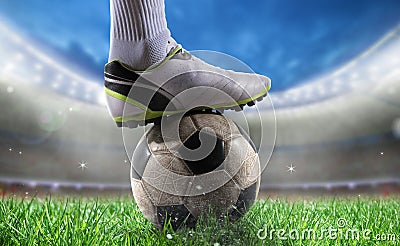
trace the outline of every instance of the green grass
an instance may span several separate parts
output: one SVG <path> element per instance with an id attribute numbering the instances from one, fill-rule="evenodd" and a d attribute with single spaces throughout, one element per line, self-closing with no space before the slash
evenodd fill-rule
<path id="1" fill-rule="evenodd" d="M 221 222 L 211 216 L 200 220 L 195 230 L 185 229 L 175 232 L 168 228 L 163 231 L 158 231 L 144 218 L 131 198 L 103 199 L 80 199 L 76 198 L 64 199 L 22 199 L 10 198 L 0 199 L 0 245 L 244 245 L 248 246 L 255 245 L 400 245 L 400 237 L 400 199 L 396 198 L 384 199 L 363 197 L 352 199 L 318 199 L 307 201 L 266 200 L 257 202 L 253 208 L 242 218 L 234 224 L 227 222 Z M 379 235 L 383 235 L 396 238 L 382 241 L 373 238 Z M 258 238 L 256 233 L 263 237 L 265 231 L 259 229 L 266 229 L 268 236 L 263 240 Z M 314 230 L 316 236 L 307 236 L 307 229 Z M 360 235 L 359 240 L 351 238 L 352 233 L 348 230 L 353 230 L 353 236 Z M 285 234 L 279 239 L 280 233 L 278 229 L 285 230 Z M 332 234 L 321 232 L 330 228 Z M 361 232 L 365 232 L 370 239 L 364 238 Z M 335 237 L 334 229 L 338 230 Z M 339 229 L 343 232 L 341 237 Z M 296 238 L 296 230 L 299 234 Z"/>

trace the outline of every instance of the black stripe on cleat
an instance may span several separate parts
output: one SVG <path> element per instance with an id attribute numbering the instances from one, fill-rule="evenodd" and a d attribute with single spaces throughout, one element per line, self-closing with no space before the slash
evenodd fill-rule
<path id="1" fill-rule="evenodd" d="M 115 79 L 119 79 L 123 78 L 124 81 L 128 81 L 132 82 L 136 81 L 139 77 L 139 75 L 135 72 L 129 70 L 125 68 L 126 67 L 120 63 L 122 62 L 117 61 L 113 61 L 105 65 L 105 76 L 109 78 Z"/>

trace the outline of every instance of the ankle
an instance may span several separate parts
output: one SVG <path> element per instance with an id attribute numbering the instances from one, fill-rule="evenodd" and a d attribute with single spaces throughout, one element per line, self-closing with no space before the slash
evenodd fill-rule
<path id="1" fill-rule="evenodd" d="M 161 61 L 166 57 L 168 52 L 167 50 L 169 46 L 168 42 L 170 39 L 170 34 L 168 30 L 150 39 L 141 40 L 137 41 L 131 41 L 116 39 L 111 39 L 111 44 L 109 56 L 109 61 L 115 60 L 119 60 L 129 66 L 135 70 L 144 70 L 153 65 Z"/>

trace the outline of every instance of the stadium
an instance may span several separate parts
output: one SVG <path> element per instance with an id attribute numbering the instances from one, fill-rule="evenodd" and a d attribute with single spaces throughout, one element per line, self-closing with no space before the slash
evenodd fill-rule
<path id="1" fill-rule="evenodd" d="M 375 35 L 345 33 L 357 29 L 356 19 L 349 30 L 343 30 L 343 39 L 328 40 L 325 35 L 347 21 L 353 19 L 352 13 L 330 23 L 321 21 L 315 12 L 317 27 L 310 40 L 288 27 L 298 38 L 322 44 L 314 50 L 325 54 L 298 53 L 299 60 L 288 60 L 287 68 L 295 68 L 306 62 L 306 71 L 282 68 L 276 75 L 278 81 L 272 80 L 272 90 L 262 102 L 243 111 L 247 123 L 235 112 L 225 112 L 226 116 L 245 128 L 254 142 L 265 167 L 262 172 L 259 198 L 251 209 L 238 222 L 228 223 L 212 216 L 200 219 L 195 229 L 187 228 L 177 231 L 168 224 L 159 232 L 143 216 L 133 198 L 130 175 L 132 154 L 143 134 L 143 128 L 132 129 L 118 128 L 108 114 L 103 84 L 93 60 L 104 65 L 94 49 L 89 52 L 78 45 L 70 47 L 75 57 L 52 42 L 52 38 L 58 41 L 66 37 L 33 35 L 36 31 L 28 32 L 29 23 L 23 28 L 7 19 L 5 12 L 23 8 L 22 4 L 0 3 L 0 51 L 5 58 L 0 60 L 0 245 L 272 245 L 397 245 L 400 239 L 398 206 L 400 191 L 400 32 L 398 17 L 390 19 L 387 25 L 365 25 L 387 11 L 388 19 L 394 13 L 398 4 L 380 4 L 364 16 L 358 12 L 365 32 L 369 27 Z M 265 61 L 284 59 L 280 47 L 290 49 L 290 42 L 278 43 L 291 36 L 282 34 L 275 43 L 263 46 L 264 33 L 257 39 L 236 22 L 243 34 L 236 42 L 246 47 L 246 51 L 242 51 L 234 45 L 209 44 L 209 48 L 218 48 L 222 51 L 237 51 L 241 58 L 248 58 L 257 72 Z M 341 235 L 335 238 L 323 235 L 319 238 L 283 238 L 277 235 L 262 238 L 259 232 L 286 230 L 326 230 L 332 228 L 361 232 L 370 229 L 371 237 L 350 239 Z M 191 13 L 196 17 L 186 23 L 193 25 L 194 19 L 219 18 L 217 9 L 225 3 L 207 0 L 197 3 L 199 7 L 211 9 L 202 15 L 166 7 L 172 23 L 179 23 L 176 33 L 181 33 L 186 24 L 178 21 Z M 225 34 L 216 26 L 197 38 L 191 33 L 180 38 L 192 41 L 189 46 L 209 42 L 211 36 L 220 38 Z M 81 38 L 90 44 L 106 42 L 98 36 L 88 34 Z M 249 53 L 260 52 L 270 51 L 271 56 L 254 61 Z M 228 9 L 229 14 L 256 11 L 251 7 L 243 11 L 237 6 Z M 368 4 L 351 4 L 347 1 L 346 6 L 363 9 L 372 9 Z M 104 19 L 93 19 L 90 25 L 104 26 Z M 260 10 L 266 6 L 280 7 L 280 3 L 260 3 Z M 15 11 L 15 19 L 24 19 L 22 12 Z M 280 33 L 276 26 L 271 24 L 268 28 Z M 296 18 L 291 11 L 298 3 L 286 10 Z M 345 45 L 331 46 L 344 40 Z M 59 4 L 50 2 L 49 9 Z M 303 17 L 313 11 L 304 10 Z M 266 16 L 261 16 L 260 21 L 264 24 Z M 269 65 L 274 69 L 279 61 Z M 40 28 L 46 28 L 47 22 L 41 24 Z M 182 6 L 190 3 L 178 1 Z M 58 15 L 58 10 L 48 16 Z M 70 7 L 77 4 L 73 0 Z M 276 81 L 278 89 L 273 89 Z M 29 9 L 33 3 L 27 3 Z"/>
<path id="2" fill-rule="evenodd" d="M 313 192 L 313 188 L 321 190 L 362 188 L 382 192 L 399 192 L 399 165 L 400 110 L 399 91 L 400 59 L 396 53 L 400 48 L 400 28 L 396 27 L 358 57 L 337 70 L 306 82 L 302 85 L 279 93 L 271 93 L 270 98 L 272 104 L 264 103 L 258 109 L 266 126 L 271 126 L 276 116 L 277 133 L 275 149 L 271 159 L 262 175 L 262 189 L 270 190 L 291 189 Z M 2 24 L 1 29 L 2 40 L 1 53 L 11 57 L 1 63 L 1 101 L 2 105 L 1 138 L 2 147 L 0 180 L 3 184 L 5 192 L 11 187 L 21 185 L 31 189 L 37 187 L 48 187 L 52 190 L 59 188 L 76 189 L 119 190 L 129 192 L 129 159 L 123 146 L 121 130 L 115 128 L 106 111 L 103 96 L 103 88 L 96 82 L 68 69 L 71 65 L 59 63 L 57 58 L 43 52 L 40 48 L 29 45 L 23 37 Z M 132 144 L 139 140 L 140 132 L 132 136 Z M 290 164 L 296 167 L 295 173 L 286 172 Z M 246 114 L 250 120 L 256 112 L 250 110 Z M 81 162 L 88 164 L 83 170 L 78 167 Z M 43 89 L 42 84 L 49 84 L 48 88 Z M 252 136 L 260 136 L 254 130 Z"/>

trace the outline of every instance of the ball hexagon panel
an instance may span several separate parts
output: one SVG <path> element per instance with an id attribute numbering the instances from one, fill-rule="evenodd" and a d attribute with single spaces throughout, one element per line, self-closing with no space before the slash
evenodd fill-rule
<path id="1" fill-rule="evenodd" d="M 231 211 L 229 213 L 229 218 L 231 221 L 235 221 L 244 215 L 250 208 L 254 203 L 257 197 L 260 184 L 260 183 L 259 179 L 257 182 L 244 189 L 241 190 L 239 196 L 235 205 Z"/>
<path id="2" fill-rule="evenodd" d="M 254 152 L 249 144 L 246 139 L 241 136 L 235 135 L 233 138 L 228 141 L 225 141 L 225 150 L 226 154 L 224 164 L 224 170 L 232 177 L 236 176 L 240 170 L 246 162 L 247 155 L 249 154 L 249 149 Z"/>
<path id="3" fill-rule="evenodd" d="M 254 183 L 259 179 L 260 179 L 260 173 L 261 169 L 259 159 L 257 154 L 249 144 L 246 149 L 246 154 L 242 157 L 245 157 L 240 161 L 242 161 L 239 168 L 233 178 L 234 181 L 238 184 L 241 189 L 247 188 L 248 187 Z"/>
<path id="4" fill-rule="evenodd" d="M 158 224 L 162 225 L 166 222 L 170 221 L 173 230 L 176 230 L 182 226 L 183 224 L 190 228 L 194 228 L 197 220 L 184 205 L 170 205 L 168 206 L 157 206 L 157 220 Z"/>
<path id="5" fill-rule="evenodd" d="M 240 193 L 240 188 L 232 181 L 230 181 L 223 186 L 211 192 L 196 196 L 184 197 L 184 204 L 195 217 L 197 217 L 204 213 L 207 213 L 211 209 L 218 214 L 224 214 L 227 210 L 229 208 L 236 204 Z"/>
<path id="6" fill-rule="evenodd" d="M 192 177 L 193 175 L 184 163 L 183 161 L 177 158 L 171 153 L 167 154 L 157 154 L 150 157 L 145 170 L 143 176 L 142 180 L 151 186 L 166 193 L 171 194 L 186 194 L 190 180 L 186 177 Z"/>
<path id="7" fill-rule="evenodd" d="M 212 129 L 218 137 L 224 140 L 230 139 L 233 135 L 241 135 L 235 123 L 221 115 L 213 114 L 194 114 L 190 116 L 192 119 L 196 127 L 199 131 L 204 128 L 208 128 Z"/>
<path id="8" fill-rule="evenodd" d="M 161 206 L 176 205 L 183 204 L 183 197 L 172 194 L 170 194 L 156 188 L 152 185 L 143 180 L 142 181 L 142 186 L 149 196 L 149 198 L 155 206 Z M 164 186 L 170 185 L 172 185 L 167 182 L 164 182 Z M 162 182 L 165 180 L 160 181 Z"/>
<path id="9" fill-rule="evenodd" d="M 200 140 L 200 134 L 203 134 L 203 144 L 211 143 L 215 142 L 215 145 L 211 153 L 210 153 L 202 159 L 198 160 L 184 160 L 185 164 L 191 171 L 194 175 L 198 175 L 208 173 L 218 168 L 224 162 L 225 158 L 225 144 L 223 140 L 217 137 L 210 135 L 206 133 L 200 133 L 200 131 L 197 131 L 182 143 L 185 145 L 183 146 L 191 150 L 199 149 L 202 143 Z"/>

